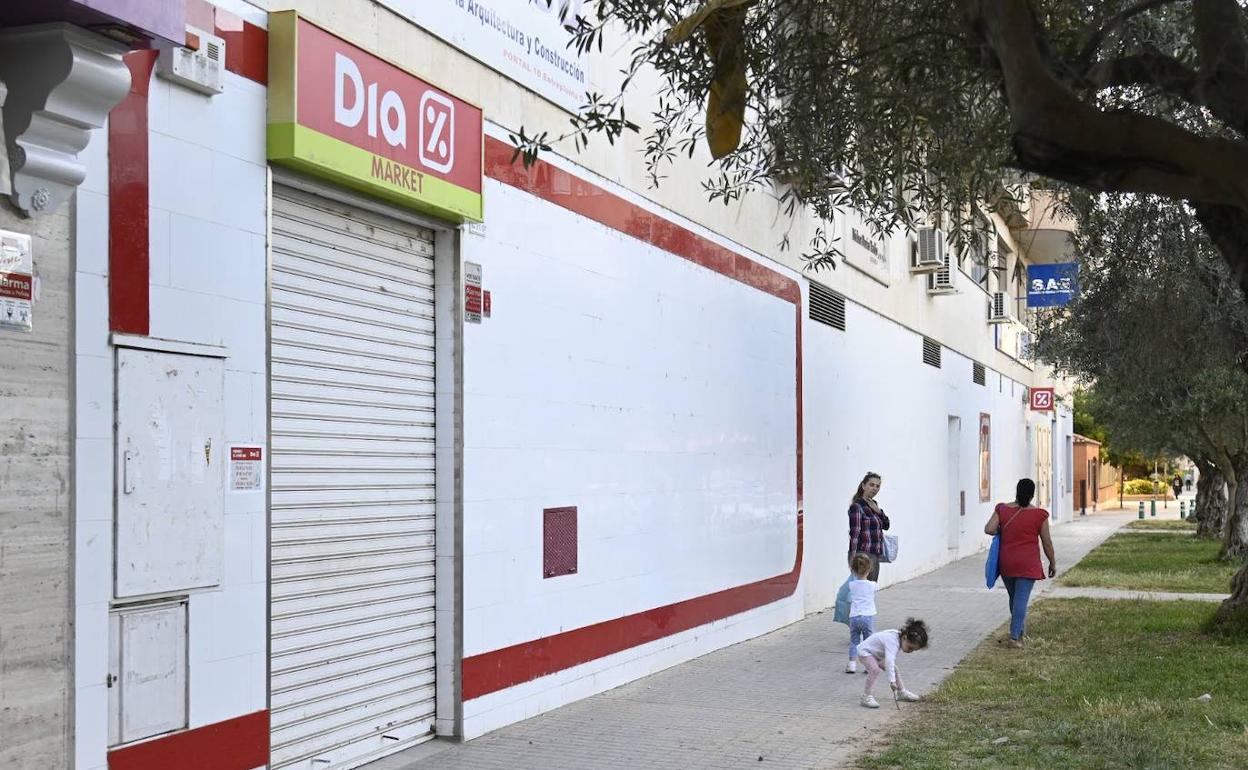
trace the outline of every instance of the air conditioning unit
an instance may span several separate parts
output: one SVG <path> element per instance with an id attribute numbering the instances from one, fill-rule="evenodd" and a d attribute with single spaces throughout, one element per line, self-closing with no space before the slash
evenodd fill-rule
<path id="1" fill-rule="evenodd" d="M 954 284 L 954 270 L 951 263 L 951 256 L 948 250 L 943 249 L 943 265 L 935 271 L 927 274 L 927 294 L 948 294 L 957 293 Z"/>
<path id="2" fill-rule="evenodd" d="M 157 74 L 165 79 L 210 96 L 224 92 L 223 77 L 225 62 L 225 40 L 195 27 L 186 26 L 187 46 L 167 48 L 161 51 L 157 63 Z"/>
<path id="3" fill-rule="evenodd" d="M 948 249 L 944 231 L 938 228 L 923 228 L 918 230 L 917 246 L 912 259 L 911 271 L 920 274 L 934 273 L 948 266 Z"/>
<path id="4" fill-rule="evenodd" d="M 988 312 L 988 322 L 992 324 L 1008 323 L 1011 319 L 1008 310 L 1007 296 L 1005 292 L 994 292 L 991 296 Z"/>

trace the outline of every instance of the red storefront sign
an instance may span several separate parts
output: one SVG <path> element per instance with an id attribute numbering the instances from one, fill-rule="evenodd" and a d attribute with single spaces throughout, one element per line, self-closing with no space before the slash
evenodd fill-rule
<path id="1" fill-rule="evenodd" d="M 483 119 L 480 109 L 298 17 L 293 10 L 270 14 L 269 158 L 391 200 L 459 220 L 482 219 Z"/>

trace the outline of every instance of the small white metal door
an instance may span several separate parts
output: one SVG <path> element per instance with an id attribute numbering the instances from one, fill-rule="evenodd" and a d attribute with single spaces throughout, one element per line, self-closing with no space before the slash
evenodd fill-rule
<path id="1" fill-rule="evenodd" d="M 224 497 L 224 359 L 137 349 L 117 349 L 116 577 L 116 598 L 178 592 L 220 584 L 223 565 Z"/>
<path id="2" fill-rule="evenodd" d="M 271 305 L 271 767 L 275 770 L 337 770 L 356 766 L 432 737 L 435 707 L 434 620 L 434 232 L 299 191 L 277 187 L 273 199 Z"/>

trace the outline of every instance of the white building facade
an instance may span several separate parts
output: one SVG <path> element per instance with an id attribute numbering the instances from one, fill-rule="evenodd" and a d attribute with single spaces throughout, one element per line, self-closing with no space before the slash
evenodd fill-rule
<path id="1" fill-rule="evenodd" d="M 844 220 L 845 265 L 813 276 L 778 245 L 788 225 L 760 195 L 727 208 L 700 195 L 707 157 L 681 162 L 660 189 L 646 186 L 638 136 L 576 152 L 559 145 L 529 169 L 512 162 L 511 132 L 560 131 L 586 88 L 609 89 L 619 55 L 573 56 L 544 2 L 434 0 L 186 1 L 188 74 L 170 71 L 177 50 L 130 53 L 131 94 L 110 116 L 107 141 L 92 142 L 79 156 L 87 172 L 67 216 L 74 261 L 73 415 L 73 766 L 81 770 L 354 768 L 439 735 L 467 739 L 791 623 L 830 605 L 846 571 L 847 504 L 861 476 L 876 471 L 902 554 L 880 577 L 893 584 L 985 548 L 982 522 L 1029 475 L 1057 523 L 1073 515 L 1070 402 L 1033 410 L 1031 391 L 1056 385 L 1026 359 L 1024 270 L 1037 237 L 1062 243 L 1061 227 L 1022 210 L 984 212 L 998 235 L 988 261 L 949 262 L 947 288 L 913 270 L 916 235 L 875 239 Z M 796 222 L 792 239 L 814 231 L 814 222 Z"/>

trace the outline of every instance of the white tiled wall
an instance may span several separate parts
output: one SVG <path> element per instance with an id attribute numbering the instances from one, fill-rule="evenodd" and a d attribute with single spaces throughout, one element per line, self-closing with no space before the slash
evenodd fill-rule
<path id="1" fill-rule="evenodd" d="M 794 564 L 796 544 L 796 311 L 793 304 L 616 232 L 508 186 L 487 180 L 488 222 L 485 236 L 464 234 L 463 259 L 482 263 L 484 288 L 492 292 L 492 317 L 464 329 L 464 652 L 469 656 L 786 573 Z M 801 616 L 800 598 L 782 601 L 465 703 L 464 736 L 468 738 L 784 625 Z M 542 508 L 578 506 L 578 574 L 545 580 L 542 575 Z"/>
<path id="2" fill-rule="evenodd" d="M 208 99 L 153 76 L 150 100 L 150 305 L 151 337 L 225 347 L 226 351 L 226 442 L 265 444 L 267 433 L 265 236 L 267 172 L 264 154 L 265 87 L 227 73 L 225 93 Z M 105 770 L 107 749 L 106 628 L 112 581 L 113 451 L 113 352 L 108 335 L 108 234 L 107 137 L 102 130 L 87 149 L 88 178 L 79 192 L 76 213 L 77 298 L 76 581 L 76 766 L 81 770 Z M 224 577 L 220 588 L 190 595 L 190 727 L 198 727 L 267 708 L 266 605 L 267 528 L 264 493 L 226 494 Z"/>
<path id="3" fill-rule="evenodd" d="M 465 235 L 464 258 L 482 263 L 483 285 L 493 293 L 493 317 L 465 328 L 464 509 L 465 656 L 469 656 L 785 573 L 793 566 L 796 544 L 795 305 L 613 231 L 501 183 L 486 183 L 492 212 L 485 239 Z M 542 509 L 578 506 L 579 571 L 570 577 L 542 578 Z"/>

